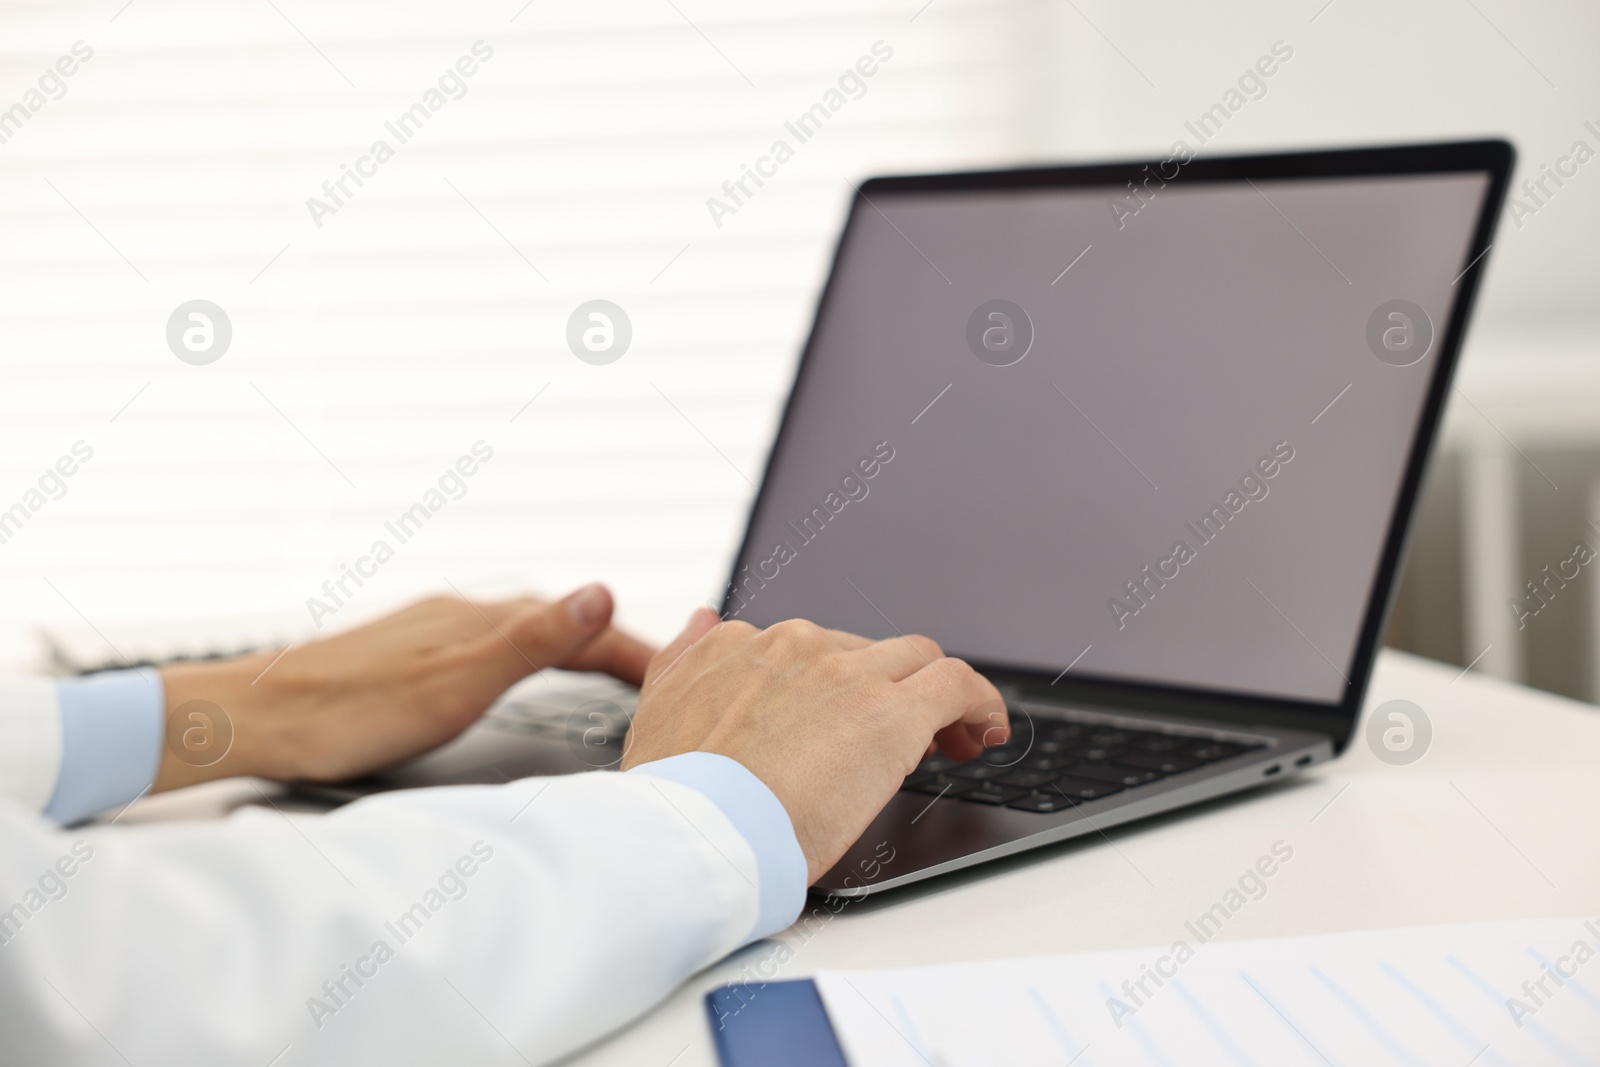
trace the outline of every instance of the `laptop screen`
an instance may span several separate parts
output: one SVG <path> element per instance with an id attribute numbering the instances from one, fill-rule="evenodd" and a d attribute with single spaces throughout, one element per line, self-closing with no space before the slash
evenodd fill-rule
<path id="1" fill-rule="evenodd" d="M 763 627 L 793 616 L 878 638 L 927 633 L 951 654 L 1002 667 L 1331 703 L 1342 701 L 1450 310 L 1491 178 L 1470 173 L 1148 183 L 1139 190 L 1103 186 L 871 192 L 858 196 L 723 613 Z"/>

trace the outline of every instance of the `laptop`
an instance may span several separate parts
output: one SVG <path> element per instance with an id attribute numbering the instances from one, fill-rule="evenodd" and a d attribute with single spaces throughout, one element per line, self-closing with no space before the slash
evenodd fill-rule
<path id="1" fill-rule="evenodd" d="M 860 897 L 1286 778 L 1339 755 L 1357 725 L 1418 492 L 1514 160 L 1509 143 L 1485 142 L 1152 161 L 870 179 L 857 189 L 722 603 L 722 615 L 764 627 L 795 616 L 880 639 L 921 632 L 970 662 L 1006 696 L 1012 739 L 967 763 L 927 759 L 816 890 L 829 896 Z M 612 682 L 555 675 L 514 693 L 468 733 L 435 754 L 335 793 L 615 767 L 636 695 Z"/>

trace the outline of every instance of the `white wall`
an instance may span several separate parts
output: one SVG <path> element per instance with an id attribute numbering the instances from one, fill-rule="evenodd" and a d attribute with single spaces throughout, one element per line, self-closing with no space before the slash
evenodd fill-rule
<path id="1" fill-rule="evenodd" d="M 1065 93 L 1090 93 L 1094 106 L 1063 108 L 1041 150 L 1083 155 L 1147 155 L 1188 134 L 1183 126 L 1219 99 L 1245 69 L 1277 39 L 1289 43 L 1295 54 L 1268 83 L 1268 94 L 1242 108 L 1205 150 L 1215 152 L 1491 136 L 1507 136 L 1519 149 L 1518 182 L 1565 155 L 1579 138 L 1600 154 L 1600 135 L 1584 127 L 1591 120 L 1600 131 L 1600 69 L 1592 55 L 1600 35 L 1600 7 L 1566 0 L 1516 4 L 1502 0 L 1355 0 L 1194 4 L 1165 0 L 1126 4 L 1097 0 L 1050 16 L 1065 32 Z M 1600 268 L 1600 160 L 1599 156 L 1519 227 L 1507 215 L 1495 250 L 1477 325 L 1482 336 L 1559 326 L 1592 332 L 1600 312 L 1594 299 Z"/>

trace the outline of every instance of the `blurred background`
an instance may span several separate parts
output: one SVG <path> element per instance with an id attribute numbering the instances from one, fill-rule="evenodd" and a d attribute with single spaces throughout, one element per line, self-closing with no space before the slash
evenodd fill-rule
<path id="1" fill-rule="evenodd" d="M 1169 154 L 1179 138 L 1201 154 L 1505 135 L 1520 149 L 1515 195 L 1503 218 L 1416 530 L 1389 644 L 1591 701 L 1599 697 L 1600 567 L 1535 600 L 1528 585 L 1600 538 L 1600 157 L 1600 8 L 1570 0 L 1302 0 L 1269 2 L 905 0 L 374 3 L 367 0 L 3 0 L 0 28 L 0 660 L 37 661 L 43 632 L 74 661 L 235 647 L 316 633 L 307 603 L 383 537 L 396 551 L 321 623 L 341 627 L 427 591 L 559 593 L 590 578 L 612 583 L 628 624 L 663 638 L 697 605 L 719 597 L 851 190 L 871 174 Z M 619 304 L 634 330 L 624 358 L 601 367 L 576 360 L 565 344 L 568 315 L 592 298 Z M 191 366 L 168 348 L 168 317 L 189 300 L 213 301 L 231 322 L 231 342 L 216 362 Z M 404 545 L 385 531 L 477 443 L 493 455 Z M 781 138 L 795 149 L 774 174 L 734 198 L 726 191 Z M 1293 52 L 1258 94 L 1229 93 L 1274 44 Z M 784 127 L 821 101 L 832 117 L 803 144 Z M 1188 126 L 1221 102 L 1231 116 L 1203 148 Z M 839 83 L 864 55 L 874 57 L 873 76 Z M 79 446 L 72 476 L 40 479 Z M 420 102 L 427 117 L 389 129 Z"/>

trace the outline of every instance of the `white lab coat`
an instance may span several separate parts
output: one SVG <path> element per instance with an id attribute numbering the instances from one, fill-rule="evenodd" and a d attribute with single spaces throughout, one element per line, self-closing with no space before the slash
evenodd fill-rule
<path id="1" fill-rule="evenodd" d="M 18 746 L 33 744 L 41 761 L 59 758 L 59 741 L 34 728 L 0 745 L 0 873 L 0 1063 L 31 1066 L 102 1064 L 286 1067 L 314 1064 L 539 1064 L 549 1062 L 629 1022 L 698 970 L 759 934 L 758 855 L 712 798 L 686 785 L 641 774 L 596 773 L 491 786 L 421 790 L 369 798 L 328 815 L 286 815 L 262 805 L 217 821 L 61 829 L 38 815 L 41 773 Z"/>

